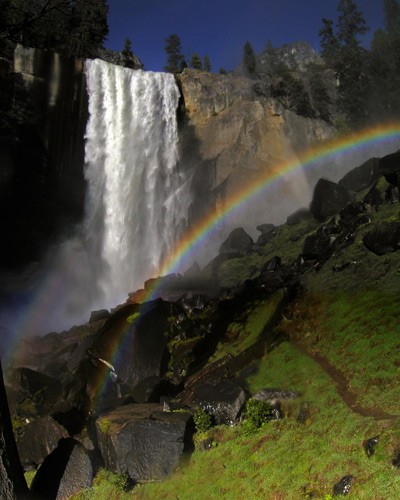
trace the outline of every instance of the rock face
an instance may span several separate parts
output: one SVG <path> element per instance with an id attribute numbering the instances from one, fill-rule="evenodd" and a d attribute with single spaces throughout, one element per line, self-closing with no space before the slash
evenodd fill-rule
<path id="1" fill-rule="evenodd" d="M 17 448 L 15 443 L 7 401 L 2 372 L 1 363 L 0 364 L 0 498 L 6 500 L 10 500 L 28 497 L 28 492 L 22 468 L 19 459 Z"/>
<path id="2" fill-rule="evenodd" d="M 254 242 L 251 237 L 247 234 L 243 228 L 237 228 L 232 231 L 228 237 L 221 245 L 219 251 L 220 254 L 233 253 L 239 252 L 240 253 L 245 253 L 251 250 Z"/>
<path id="3" fill-rule="evenodd" d="M 0 154 L 2 169 L 0 188 L 0 225 L 3 235 L 7 235 L 7 244 L 3 245 L 0 252 L 1 266 L 16 266 L 41 256 L 49 240 L 65 228 L 65 224 L 78 221 L 82 215 L 85 184 L 83 178 L 84 136 L 87 114 L 87 100 L 83 70 L 83 62 L 64 58 L 52 52 L 16 46 L 13 58 L 1 60 L 2 66 L 0 77 L 2 89 L 2 104 L 0 114 Z"/>
<path id="4" fill-rule="evenodd" d="M 186 121 L 182 130 L 183 160 L 193 162 L 198 169 L 194 179 L 195 189 L 211 192 L 211 200 L 218 206 L 223 207 L 225 202 L 238 187 L 272 169 L 286 158 L 288 153 L 303 149 L 313 141 L 330 138 L 334 130 L 323 121 L 306 119 L 284 110 L 274 101 L 256 94 L 253 90 L 254 81 L 240 76 L 230 75 L 219 75 L 186 69 L 178 78 L 186 109 Z M 298 203 L 292 206 L 294 210 Z"/>
<path id="5" fill-rule="evenodd" d="M 168 477 L 176 468 L 179 464 L 185 451 L 191 450 L 192 418 L 190 414 L 183 412 L 163 412 L 161 404 L 144 404 L 142 405 L 126 405 L 104 415 L 97 420 L 96 425 L 99 444 L 106 467 L 116 473 L 127 473 L 135 481 L 159 480 Z"/>

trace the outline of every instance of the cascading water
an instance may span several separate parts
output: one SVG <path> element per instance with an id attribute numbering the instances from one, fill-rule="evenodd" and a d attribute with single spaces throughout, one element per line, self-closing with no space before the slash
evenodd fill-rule
<path id="1" fill-rule="evenodd" d="M 8 300 L 11 304 L 0 309 L 0 328 L 4 328 L 15 339 L 28 334 L 41 334 L 51 331 L 59 331 L 87 321 L 91 310 L 112 307 L 124 301 L 128 292 L 141 287 L 146 279 L 156 276 L 163 259 L 170 252 L 186 227 L 191 195 L 189 173 L 184 171 L 178 160 L 178 135 L 176 115 L 179 93 L 173 75 L 128 69 L 98 60 L 88 60 L 85 67 L 89 100 L 89 118 L 86 131 L 85 168 L 87 191 L 84 221 L 74 235 L 51 252 L 43 264 L 35 285 L 29 286 L 29 290 L 20 294 L 13 292 Z"/>
<path id="2" fill-rule="evenodd" d="M 88 182 L 88 192 L 84 228 L 93 271 L 101 301 L 109 306 L 124 297 L 129 290 L 140 287 L 145 279 L 156 275 L 162 258 L 172 251 L 174 244 L 184 228 L 191 198 L 188 175 L 178 166 L 178 134 L 176 116 L 179 94 L 174 78 L 171 74 L 135 71 L 98 60 L 86 61 L 86 70 L 89 99 L 89 119 L 86 132 L 86 166 L 85 175 Z"/>

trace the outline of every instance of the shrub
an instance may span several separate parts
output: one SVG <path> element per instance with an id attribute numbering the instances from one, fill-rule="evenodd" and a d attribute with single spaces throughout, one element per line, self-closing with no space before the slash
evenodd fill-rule
<path id="1" fill-rule="evenodd" d="M 200 408 L 198 409 L 197 409 L 193 417 L 197 433 L 198 432 L 204 432 L 208 430 L 212 425 L 212 419 L 210 415 L 204 410 Z"/>
<path id="2" fill-rule="evenodd" d="M 269 403 L 265 401 L 261 401 L 253 399 L 250 399 L 246 405 L 245 415 L 246 427 L 250 430 L 254 430 L 259 429 L 262 425 L 271 420 L 272 409 Z"/>

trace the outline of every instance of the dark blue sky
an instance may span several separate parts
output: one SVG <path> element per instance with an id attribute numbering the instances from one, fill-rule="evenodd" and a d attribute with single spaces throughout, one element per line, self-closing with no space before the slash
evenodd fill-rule
<path id="1" fill-rule="evenodd" d="M 185 57 L 196 51 L 201 57 L 207 53 L 211 61 L 213 71 L 218 72 L 220 67 L 230 70 L 237 66 L 241 61 L 244 44 L 248 39 L 257 53 L 261 51 L 269 39 L 275 47 L 299 40 L 308 41 L 314 48 L 319 49 L 319 32 L 322 17 L 336 20 L 338 0 L 109 0 L 109 23 L 110 31 L 106 47 L 121 51 L 126 36 L 131 38 L 134 51 L 144 64 L 147 70 L 161 71 L 166 62 L 165 39 L 173 32 L 180 36 Z M 382 0 L 357 0 L 356 2 L 371 29 L 370 33 L 364 38 L 367 46 L 374 31 L 383 25 Z"/>

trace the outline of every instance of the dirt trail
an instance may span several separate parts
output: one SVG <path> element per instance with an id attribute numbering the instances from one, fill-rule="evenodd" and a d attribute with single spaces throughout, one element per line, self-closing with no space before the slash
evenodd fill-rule
<path id="1" fill-rule="evenodd" d="M 372 407 L 365 407 L 357 403 L 357 395 L 350 390 L 348 386 L 348 382 L 344 375 L 325 358 L 319 354 L 309 352 L 302 346 L 296 342 L 292 341 L 293 345 L 304 354 L 315 360 L 334 382 L 337 388 L 339 394 L 347 406 L 354 412 L 364 417 L 371 417 L 378 420 L 386 420 L 399 418 L 399 416 L 390 414 L 387 413 L 378 408 Z"/>

